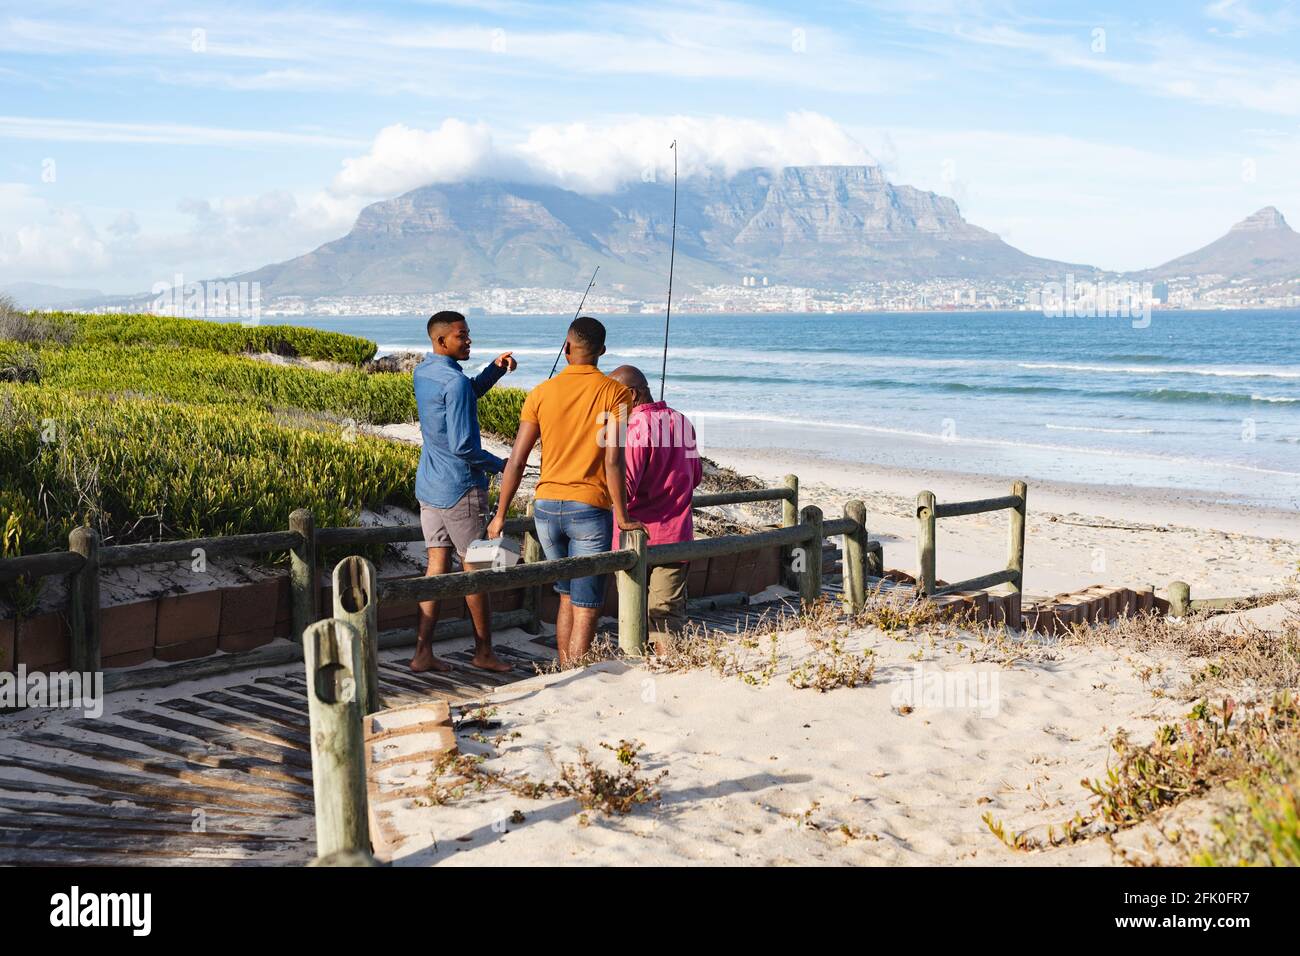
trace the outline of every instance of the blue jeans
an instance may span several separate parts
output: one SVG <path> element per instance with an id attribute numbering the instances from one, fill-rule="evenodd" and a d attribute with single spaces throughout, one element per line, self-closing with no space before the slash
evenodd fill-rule
<path id="1" fill-rule="evenodd" d="M 534 504 L 534 517 L 538 540 L 548 560 L 595 554 L 611 550 L 613 526 L 612 512 L 583 502 L 539 499 Z M 569 596 L 573 607 L 600 608 L 604 603 L 606 575 L 599 575 L 557 581 L 554 586 L 557 593 Z"/>

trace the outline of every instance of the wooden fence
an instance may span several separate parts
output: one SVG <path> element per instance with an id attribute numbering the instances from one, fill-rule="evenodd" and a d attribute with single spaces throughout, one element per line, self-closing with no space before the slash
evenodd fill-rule
<path id="1" fill-rule="evenodd" d="M 378 585 L 379 596 L 392 601 L 402 597 L 423 600 L 518 587 L 528 588 L 523 622 L 536 627 L 540 605 L 540 586 L 575 575 L 574 566 L 583 574 L 617 573 L 639 575 L 642 591 L 647 566 L 737 553 L 781 545 L 803 600 L 814 601 L 821 588 L 822 557 L 820 546 L 804 548 L 796 560 L 795 547 L 826 536 L 845 536 L 845 564 L 847 598 L 855 608 L 865 601 L 865 576 L 870 558 L 865 525 L 865 507 L 859 502 L 849 503 L 844 518 L 824 522 L 819 508 L 798 509 L 798 478 L 790 475 L 776 488 L 695 495 L 693 508 L 773 501 L 782 503 L 781 527 L 771 531 L 704 539 L 637 551 L 636 544 L 584 560 L 591 566 L 542 561 L 531 515 L 506 521 L 505 533 L 524 536 L 524 564 L 512 569 L 387 580 Z M 71 669 L 84 672 L 101 670 L 99 581 L 101 569 L 175 561 L 191 561 L 198 550 L 207 558 L 282 552 L 289 553 L 293 635 L 297 641 L 309 626 L 321 619 L 318 550 L 343 549 L 423 540 L 420 525 L 316 528 L 311 512 L 301 508 L 291 513 L 287 530 L 173 541 L 101 546 L 96 531 L 79 527 L 70 534 L 68 551 L 0 559 L 0 582 L 26 577 L 69 575 L 68 606 Z M 619 595 L 628 590 L 630 607 L 638 601 L 624 582 Z M 335 604 L 339 601 L 339 581 L 335 581 Z M 629 636 L 639 648 L 644 640 Z"/>
<path id="2" fill-rule="evenodd" d="M 1024 481 L 1014 481 L 1011 495 L 994 498 L 940 504 L 931 491 L 921 491 L 916 501 L 918 563 L 917 588 L 926 597 L 962 591 L 984 590 L 1001 584 L 1009 584 L 1015 594 L 1022 594 L 1023 581 L 1027 486 Z M 992 512 L 1009 510 L 1008 560 L 1005 569 L 936 588 L 937 519 Z M 1011 625 L 1020 626 L 1018 620 Z"/>

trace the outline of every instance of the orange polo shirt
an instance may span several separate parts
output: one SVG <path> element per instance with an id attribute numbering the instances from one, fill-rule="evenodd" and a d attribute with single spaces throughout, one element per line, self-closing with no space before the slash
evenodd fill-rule
<path id="1" fill-rule="evenodd" d="M 568 365 L 556 376 L 538 385 L 528 394 L 521 412 L 521 421 L 537 423 L 540 429 L 542 450 L 541 476 L 534 494 L 539 499 L 580 501 L 604 509 L 613 508 L 604 475 L 605 445 L 602 438 L 605 422 L 612 416 L 625 421 L 633 400 L 633 391 L 605 375 L 594 365 Z"/>

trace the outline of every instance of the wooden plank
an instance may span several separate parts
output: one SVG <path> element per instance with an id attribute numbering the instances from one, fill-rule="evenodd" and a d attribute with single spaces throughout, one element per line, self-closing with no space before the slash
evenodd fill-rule
<path id="1" fill-rule="evenodd" d="M 195 548 L 201 549 L 209 559 L 233 555 L 256 554 L 290 550 L 300 543 L 301 537 L 294 531 L 275 531 L 211 537 L 169 542 L 149 542 L 106 547 L 101 549 L 100 564 L 106 568 L 175 561 L 189 563 Z"/>
<path id="2" fill-rule="evenodd" d="M 1024 504 L 1024 499 L 1018 495 L 1011 495 L 992 498 L 960 502 L 938 503 L 934 509 L 934 517 L 939 518 L 945 518 L 971 515 L 1002 510 L 1021 508 Z"/>
<path id="3" fill-rule="evenodd" d="M 229 830 L 208 825 L 201 830 L 194 830 L 192 820 L 147 820 L 116 818 L 92 818 L 72 816 L 26 815 L 15 813 L 0 813 L 0 832 L 36 832 L 50 830 L 70 832 L 170 837 L 183 836 L 197 843 L 242 843 L 246 844 L 291 842 L 304 844 L 308 842 L 306 837 L 293 838 L 272 832 L 261 832 L 246 830 Z"/>
<path id="4" fill-rule="evenodd" d="M 241 685 L 227 690 L 235 691 L 244 696 L 250 697 L 260 702 L 272 704 L 289 710 L 296 714 L 305 716 L 307 704 L 305 694 L 301 694 L 296 697 L 292 696 L 292 691 L 275 689 L 267 686 L 249 685 Z"/>
<path id="5" fill-rule="evenodd" d="M 265 720 L 280 724 L 299 733 L 305 733 L 308 723 L 305 715 L 301 715 L 289 710 L 271 705 L 223 691 L 211 691 L 194 695 L 200 700 L 220 705 L 244 714 L 258 717 Z M 172 701 L 167 701 L 166 705 L 171 706 Z"/>
<path id="6" fill-rule="evenodd" d="M 0 755 L 0 767 L 10 767 L 29 770 L 57 778 L 86 784 L 105 791 L 123 794 L 136 794 L 148 798 L 162 798 L 171 803 L 184 805 L 191 808 L 214 806 L 241 808 L 271 816 L 295 817 L 299 812 L 285 809 L 282 800 L 276 802 L 257 799 L 255 795 L 232 791 L 215 790 L 186 786 L 155 778 L 107 771 L 92 767 L 60 763 L 28 757 Z"/>
<path id="7" fill-rule="evenodd" d="M 77 572 L 85 562 L 81 554 L 65 551 L 27 555 L 0 560 L 0 582 L 10 581 L 25 575 L 34 578 L 65 575 Z"/>
<path id="8" fill-rule="evenodd" d="M 808 526 L 797 525 L 761 532 L 742 535 L 732 535 L 714 538 L 703 538 L 675 543 L 651 546 L 647 552 L 648 566 L 654 566 L 736 554 L 743 551 L 753 551 L 777 545 L 796 545 L 810 539 L 814 533 Z"/>
<path id="9" fill-rule="evenodd" d="M 473 654 L 469 649 L 444 653 L 440 655 L 443 659 L 459 664 L 458 675 L 479 682 L 483 689 L 500 686 L 515 682 L 516 678 L 502 674 L 480 670 L 471 665 Z"/>
<path id="10" fill-rule="evenodd" d="M 459 679 L 461 675 L 459 671 L 451 673 L 423 672 L 418 674 L 400 670 L 392 665 L 380 663 L 380 679 L 391 680 L 417 680 L 424 684 L 429 685 L 429 689 L 439 689 L 450 693 L 456 697 L 474 697 L 482 695 L 483 687 L 465 683 Z"/>
<path id="11" fill-rule="evenodd" d="M 380 580 L 379 595 L 382 602 L 411 600 L 429 601 L 551 583 L 562 579 L 607 574 L 628 568 L 637 559 L 633 551 L 616 550 L 587 555 L 516 565 L 510 568 L 455 572 L 432 576 L 421 575 Z"/>
<path id="12" fill-rule="evenodd" d="M 130 710 L 116 713 L 118 718 L 165 729 L 175 733 L 185 734 L 207 743 L 260 758 L 268 762 L 284 764 L 310 771 L 310 754 L 303 749 L 286 747 L 163 714 L 140 710 Z"/>
<path id="13" fill-rule="evenodd" d="M 0 796 L 0 809 L 9 810 L 28 815 L 48 815 L 56 819 L 81 818 L 110 821 L 142 821 L 150 823 L 174 823 L 189 829 L 193 823 L 192 811 L 188 810 L 160 815 L 159 810 L 117 805 L 82 804 L 69 801 L 39 800 Z M 216 822 L 218 829 L 229 831 L 264 832 L 274 823 L 259 817 L 222 810 L 224 811 L 204 811 L 209 828 Z M 165 804 L 169 809 L 180 805 Z"/>
<path id="14" fill-rule="evenodd" d="M 0 847 L 39 849 L 51 848 L 96 850 L 102 852 L 112 850 L 133 855 L 194 855 L 193 851 L 198 848 L 193 839 L 198 834 L 186 834 L 184 839 L 150 839 L 145 835 L 125 835 L 117 836 L 91 831 L 28 830 L 0 830 Z M 310 842 L 299 839 L 270 839 L 254 838 L 253 842 L 235 841 L 235 845 L 261 853 L 277 851 L 299 855 L 305 859 L 310 856 Z M 203 858 L 216 862 L 223 862 L 220 857 L 206 854 Z"/>
<path id="15" fill-rule="evenodd" d="M 297 696 L 289 689 L 251 683 L 253 684 L 241 684 L 224 688 L 224 692 L 233 693 L 252 698 L 257 701 L 271 704 L 288 711 L 293 715 L 305 719 L 307 715 L 305 693 Z"/>
<path id="16" fill-rule="evenodd" d="M 216 675 L 224 675 L 243 670 L 301 662 L 301 646 L 277 642 L 251 650 L 218 655 L 165 665 L 145 668 L 107 671 L 104 676 L 105 692 L 165 686 Z"/>
<path id="17" fill-rule="evenodd" d="M 246 755 L 236 755 L 216 747 L 165 734 L 161 734 L 109 721 L 85 719 L 71 719 L 67 725 L 78 729 L 142 745 L 163 753 L 179 757 L 191 763 L 246 773 L 255 777 L 262 777 L 300 785 L 311 785 L 310 772 L 290 770 L 277 762 L 270 762 Z"/>
<path id="18" fill-rule="evenodd" d="M 44 795 L 86 799 L 90 804 L 79 804 L 68 801 L 51 801 L 63 806 L 78 807 L 105 812 L 105 806 L 114 811 L 129 809 L 152 815 L 162 812 L 182 812 L 188 815 L 194 807 L 192 800 L 179 800 L 146 797 L 135 794 L 128 795 L 118 791 L 105 791 L 98 787 L 70 786 L 45 780 L 22 779 L 0 775 L 0 792 L 20 793 L 26 798 Z M 252 821 L 261 819 L 259 811 L 222 806 L 220 813 Z M 128 808 L 111 805 L 128 799 L 132 806 Z M 216 812 L 210 808 L 205 808 L 211 813 Z M 0 796 L 4 800 L 15 799 Z"/>
<path id="19" fill-rule="evenodd" d="M 172 852 L 148 853 L 144 851 L 132 852 L 130 860 L 123 860 L 122 851 L 111 848 L 100 850 L 94 848 L 66 849 L 59 847 L 47 847 L 39 849 L 0 848 L 0 865 L 7 866 L 40 867 L 104 867 L 129 865 L 133 866 L 208 867 L 218 863 L 223 866 L 237 867 L 266 866 L 269 861 L 255 858 L 215 858 L 207 856 L 194 857 Z"/>
<path id="20" fill-rule="evenodd" d="M 309 745 L 309 739 L 306 733 L 290 728 L 285 725 L 229 710 L 186 698 L 177 698 L 159 705 L 184 714 L 217 723 L 273 744 L 305 751 Z"/>
<path id="21" fill-rule="evenodd" d="M 116 763 L 144 773 L 167 777 L 208 788 L 230 790 L 282 799 L 311 800 L 311 789 L 297 784 L 286 784 L 271 780 L 254 780 L 244 773 L 212 768 L 186 761 L 163 757 L 156 757 L 95 742 L 43 732 L 29 733 L 24 736 L 25 742 L 68 752 L 97 761 Z"/>
<path id="22" fill-rule="evenodd" d="M 298 675 L 263 676 L 255 679 L 254 683 L 258 685 L 264 685 L 281 689 L 287 693 L 306 700 L 306 684 L 304 679 Z"/>

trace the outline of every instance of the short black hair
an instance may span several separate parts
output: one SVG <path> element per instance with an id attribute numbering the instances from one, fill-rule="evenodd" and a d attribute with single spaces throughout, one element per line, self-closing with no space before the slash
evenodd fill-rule
<path id="1" fill-rule="evenodd" d="M 594 318 L 587 316 L 580 316 L 571 323 L 569 330 L 582 348 L 592 355 L 598 355 L 604 347 L 606 338 L 606 330 L 603 324 Z"/>
<path id="2" fill-rule="evenodd" d="M 432 339 L 435 327 L 446 326 L 460 322 L 466 322 L 465 315 L 455 311 L 445 310 L 436 313 L 429 318 L 426 328 L 427 333 Z"/>

